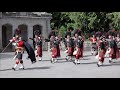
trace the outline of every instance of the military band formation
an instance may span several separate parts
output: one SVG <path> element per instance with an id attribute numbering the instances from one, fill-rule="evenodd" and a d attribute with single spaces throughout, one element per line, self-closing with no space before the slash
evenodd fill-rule
<path id="1" fill-rule="evenodd" d="M 35 63 L 39 61 L 42 61 L 43 52 L 42 49 L 43 42 L 50 42 L 50 46 L 49 50 L 48 50 L 51 55 L 51 56 L 50 60 L 52 64 L 53 63 L 57 62 L 57 58 L 59 58 L 61 57 L 60 50 L 61 50 L 60 47 L 61 43 L 64 43 L 66 49 L 64 53 L 66 53 L 66 60 L 69 61 L 73 61 L 73 64 L 77 65 L 80 64 L 81 60 L 83 60 L 84 54 L 84 43 L 85 39 L 83 34 L 79 28 L 74 31 L 73 35 L 71 34 L 72 28 L 68 28 L 68 30 L 67 30 L 64 38 L 62 38 L 57 35 L 56 34 L 54 30 L 51 31 L 48 37 L 48 39 L 44 38 L 39 31 L 36 31 L 34 32 L 35 38 L 27 37 L 31 40 L 33 40 L 34 44 L 34 50 L 28 42 L 23 39 L 22 40 L 21 34 L 21 30 L 17 28 L 15 31 L 13 38 L 9 40 L 12 44 L 14 47 L 15 55 L 14 60 L 15 58 L 15 63 L 14 67 L 11 68 L 15 71 L 19 63 L 21 64 L 20 69 L 24 69 L 24 66 L 22 57 L 24 53 L 25 49 L 26 50 L 28 54 L 28 58 L 30 59 L 32 63 Z M 98 61 L 97 66 L 99 67 L 103 65 L 104 60 L 108 55 L 109 59 L 109 63 L 110 63 L 114 60 L 113 59 L 117 60 L 120 56 L 118 45 L 120 41 L 120 39 L 119 34 L 113 34 L 113 32 L 110 32 L 105 35 L 101 34 L 98 34 L 94 33 L 89 39 L 91 42 L 91 53 Z"/>

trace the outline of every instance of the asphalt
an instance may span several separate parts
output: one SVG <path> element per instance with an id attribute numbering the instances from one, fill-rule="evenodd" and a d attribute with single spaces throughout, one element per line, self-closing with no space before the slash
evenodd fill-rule
<path id="1" fill-rule="evenodd" d="M 80 60 L 81 64 L 77 65 L 76 65 L 71 61 L 66 61 L 65 59 L 66 55 L 63 50 L 62 52 L 61 50 L 61 56 L 57 62 L 53 64 L 50 61 L 51 56 L 50 55 L 47 51 L 43 51 L 43 60 L 41 61 L 37 61 L 36 63 L 32 64 L 31 61 L 26 59 L 27 55 L 26 51 L 23 57 L 24 64 L 25 68 L 24 70 L 19 70 L 19 65 L 18 67 L 16 71 L 15 71 L 11 69 L 14 65 L 15 64 L 15 60 L 13 60 L 14 54 L 14 52 L 10 52 L 2 53 L 0 55 L 0 78 L 120 78 L 120 59 L 116 60 L 114 60 L 114 63 L 110 64 L 108 60 L 110 59 L 106 58 L 105 59 L 103 66 L 99 67 L 97 67 L 97 58 L 96 60 L 94 55 L 93 57 L 90 52 L 91 51 L 84 51 L 84 55 L 83 59 Z"/>

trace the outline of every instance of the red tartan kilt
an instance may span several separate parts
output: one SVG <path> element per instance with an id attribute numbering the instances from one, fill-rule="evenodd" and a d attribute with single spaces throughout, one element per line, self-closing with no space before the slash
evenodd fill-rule
<path id="1" fill-rule="evenodd" d="M 62 56 L 60 54 L 60 49 L 61 48 L 57 47 L 57 57 L 58 57 Z"/>
<path id="2" fill-rule="evenodd" d="M 99 57 L 104 58 L 105 52 L 105 50 L 101 50 L 99 53 Z"/>
<path id="3" fill-rule="evenodd" d="M 42 57 L 42 47 L 37 47 L 37 52 L 40 57 Z"/>
<path id="4" fill-rule="evenodd" d="M 82 49 L 80 48 L 79 47 L 76 55 L 76 59 L 80 59 L 78 58 L 82 57 Z"/>
<path id="5" fill-rule="evenodd" d="M 72 56 L 74 51 L 74 49 L 75 48 L 71 47 L 66 48 L 68 49 L 68 56 Z"/>
<path id="6" fill-rule="evenodd" d="M 52 51 L 52 58 L 56 58 L 57 56 L 57 48 L 54 47 Z"/>

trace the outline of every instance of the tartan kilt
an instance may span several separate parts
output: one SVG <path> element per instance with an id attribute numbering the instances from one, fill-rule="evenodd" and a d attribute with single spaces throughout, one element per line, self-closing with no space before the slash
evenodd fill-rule
<path id="1" fill-rule="evenodd" d="M 80 59 L 78 58 L 82 57 L 82 49 L 80 48 L 78 48 L 76 56 L 76 59 Z"/>
<path id="2" fill-rule="evenodd" d="M 99 52 L 99 56 L 100 58 L 104 58 L 104 57 L 106 50 L 104 49 L 105 50 L 100 50 Z"/>
<path id="3" fill-rule="evenodd" d="M 42 57 L 42 47 L 37 47 L 37 52 L 40 57 Z"/>
<path id="4" fill-rule="evenodd" d="M 52 58 L 56 58 L 57 56 L 57 48 L 53 47 L 52 52 Z"/>
<path id="5" fill-rule="evenodd" d="M 73 56 L 74 48 L 75 47 L 70 47 L 66 48 L 68 49 L 68 56 Z"/>

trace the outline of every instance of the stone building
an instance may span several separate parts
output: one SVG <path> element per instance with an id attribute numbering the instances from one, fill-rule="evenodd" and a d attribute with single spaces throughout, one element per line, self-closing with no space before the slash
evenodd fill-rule
<path id="1" fill-rule="evenodd" d="M 20 28 L 22 32 L 22 38 L 24 38 L 26 40 L 33 46 L 33 41 L 28 39 L 28 37 L 34 37 L 34 33 L 32 33 L 36 30 L 40 30 L 40 31 L 45 38 L 48 38 L 48 35 L 51 29 L 50 24 L 50 20 L 52 19 L 52 15 L 50 13 L 42 12 L 0 12 L 0 48 L 1 50 L 4 49 L 9 42 L 9 38 L 10 39 L 13 37 L 14 31 L 16 28 Z M 43 50 L 47 50 L 47 43 L 43 43 L 44 45 Z M 12 50 L 12 46 L 11 44 L 8 48 Z"/>

